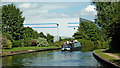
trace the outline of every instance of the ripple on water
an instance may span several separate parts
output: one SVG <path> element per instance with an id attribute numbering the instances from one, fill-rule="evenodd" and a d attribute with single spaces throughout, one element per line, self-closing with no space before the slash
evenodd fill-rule
<path id="1" fill-rule="evenodd" d="M 9 57 L 4 57 L 3 60 L 4 60 L 3 64 L 10 66 L 10 65 L 12 66 L 17 65 L 32 66 L 100 66 L 100 64 L 93 56 L 92 52 L 88 52 L 74 51 L 73 52 L 67 51 L 61 51 L 63 52 L 59 51 L 46 51 L 44 52 L 37 52 L 25 54 L 17 55 Z M 10 62 L 11 61 L 13 62 Z M 7 62 L 9 63 L 6 63 Z"/>

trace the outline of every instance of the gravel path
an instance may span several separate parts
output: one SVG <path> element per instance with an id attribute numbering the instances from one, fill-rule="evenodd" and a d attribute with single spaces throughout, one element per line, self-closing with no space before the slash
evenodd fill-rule
<path id="1" fill-rule="evenodd" d="M 110 53 L 105 52 L 105 50 L 104 49 L 100 50 L 105 53 L 104 54 L 108 55 L 117 59 L 120 60 L 120 56 Z"/>

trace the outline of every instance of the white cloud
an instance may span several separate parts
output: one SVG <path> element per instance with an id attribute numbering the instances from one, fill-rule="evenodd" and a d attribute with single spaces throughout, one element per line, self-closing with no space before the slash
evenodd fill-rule
<path id="1" fill-rule="evenodd" d="M 63 5 L 45 5 L 39 8 L 44 9 L 51 10 L 56 9 L 60 9 L 67 8 L 67 6 Z"/>
<path id="2" fill-rule="evenodd" d="M 95 9 L 96 7 L 92 5 L 91 5 L 87 6 L 87 7 L 80 11 L 75 13 L 75 16 L 79 17 L 77 16 L 82 17 L 82 16 L 85 17 L 83 16 L 95 17 L 95 16 L 97 13 L 97 11 Z"/>
<path id="3" fill-rule="evenodd" d="M 92 2 L 92 0 L 0 0 L 3 2 Z"/>
<path id="4" fill-rule="evenodd" d="M 65 17 L 69 17 L 67 15 L 63 13 L 59 13 L 55 12 L 49 13 L 50 10 L 63 9 L 68 7 L 69 6 L 62 5 L 58 5 L 54 4 L 56 5 L 50 4 L 44 5 L 40 5 L 36 3 L 35 3 L 38 7 L 39 5 L 39 7 L 32 9 L 30 7 L 31 3 L 26 3 L 26 4 L 22 4 L 18 6 L 20 7 L 24 10 L 23 14 L 26 18 L 26 19 L 30 18 L 34 19 L 33 18 L 37 19 L 35 18 L 56 18 Z M 26 5 L 26 7 L 24 7 L 24 9 L 21 7 L 25 6 Z M 33 8 L 33 5 L 32 6 Z M 34 7 L 35 7 L 35 6 L 34 5 Z M 29 8 L 31 9 L 28 9 Z M 25 10 L 26 9 L 28 10 Z"/>
<path id="5" fill-rule="evenodd" d="M 63 12 L 58 13 L 60 12 L 50 12 L 48 11 L 55 10 L 60 9 L 58 10 L 62 9 L 60 10 L 75 6 L 78 6 L 83 5 L 83 3 L 79 4 L 80 3 L 21 3 L 17 5 L 19 6 L 17 7 L 21 8 L 22 11 L 23 9 L 23 14 L 26 18 L 30 17 L 28 18 L 36 18 L 34 17 L 41 18 L 58 18 L 62 17 L 60 18 L 65 17 L 71 16 L 69 17 L 74 17 L 74 12 L 73 14 L 66 14 Z M 82 15 L 80 14 L 84 15 L 87 13 L 83 13 L 87 11 L 87 12 L 90 11 L 94 11 L 90 9 L 94 7 L 93 6 L 89 6 L 85 9 L 84 10 L 84 11 L 79 12 L 82 13 L 77 15 Z M 84 6 L 86 4 L 88 3 L 84 3 Z M 79 17 L 80 16 L 75 16 L 75 17 Z"/>
<path id="6" fill-rule="evenodd" d="M 65 14 L 63 13 L 54 13 L 56 12 L 49 14 L 44 14 L 46 15 L 41 17 L 48 18 L 65 18 L 69 17 Z"/>
<path id="7" fill-rule="evenodd" d="M 91 5 L 90 5 L 86 8 L 84 9 L 89 12 L 93 12 L 96 11 L 95 8 L 95 6 Z"/>
<path id="8" fill-rule="evenodd" d="M 37 4 L 28 3 L 24 3 L 17 6 L 20 8 L 26 8 L 24 9 L 32 8 L 36 8 L 37 6 Z"/>

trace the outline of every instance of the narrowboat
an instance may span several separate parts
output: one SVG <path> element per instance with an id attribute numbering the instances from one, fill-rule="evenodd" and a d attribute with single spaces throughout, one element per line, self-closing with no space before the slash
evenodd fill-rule
<path id="1" fill-rule="evenodd" d="M 74 43 L 66 45 L 62 45 L 61 50 L 62 51 L 67 51 L 80 50 L 81 48 L 81 43 L 79 42 L 74 42 Z"/>

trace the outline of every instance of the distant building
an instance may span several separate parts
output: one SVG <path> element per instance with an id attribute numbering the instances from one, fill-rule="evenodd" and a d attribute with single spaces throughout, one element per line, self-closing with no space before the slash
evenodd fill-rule
<path id="1" fill-rule="evenodd" d="M 82 21 L 87 22 L 94 22 L 83 18 L 79 18 L 79 22 L 84 22 Z"/>
<path id="2" fill-rule="evenodd" d="M 59 41 L 59 36 L 54 36 L 54 42 Z"/>
<path id="3" fill-rule="evenodd" d="M 60 37 L 62 38 L 60 39 L 70 38 L 74 38 L 72 37 L 62 36 L 54 36 L 54 42 L 59 41 Z"/>
<path id="4" fill-rule="evenodd" d="M 54 42 L 59 41 L 60 37 L 63 39 L 68 38 L 73 38 L 73 37 L 61 36 L 54 36 Z M 85 22 L 94 22 L 83 18 L 79 18 L 79 22 L 77 22 L 78 24 L 79 26 L 79 23 L 84 21 Z M 72 23 L 73 26 L 73 23 L 77 23 L 75 22 Z M 70 23 L 69 22 L 69 24 L 70 24 Z M 74 26 L 74 28 L 75 28 L 75 27 Z"/>

